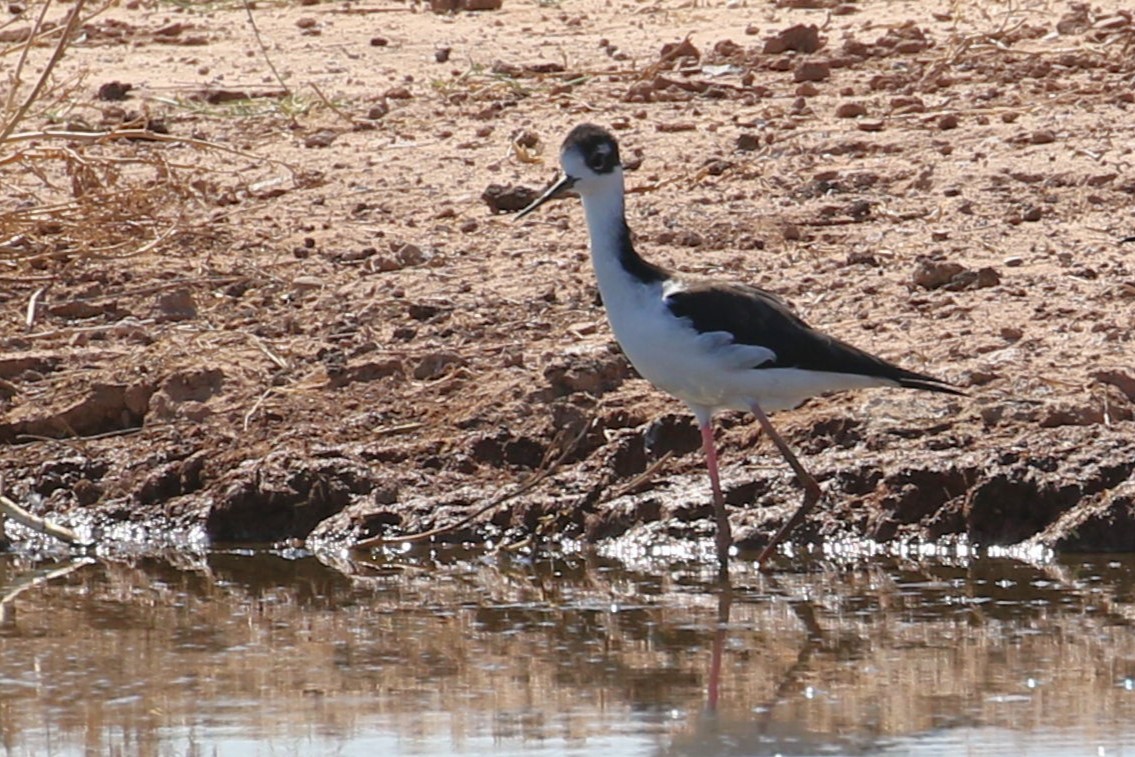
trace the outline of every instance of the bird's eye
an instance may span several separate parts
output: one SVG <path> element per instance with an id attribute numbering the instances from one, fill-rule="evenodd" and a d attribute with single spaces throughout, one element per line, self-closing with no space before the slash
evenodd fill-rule
<path id="1" fill-rule="evenodd" d="M 599 145 L 591 154 L 587 156 L 587 165 L 593 170 L 600 172 L 604 170 L 608 167 L 610 152 L 610 148 L 606 145 Z"/>

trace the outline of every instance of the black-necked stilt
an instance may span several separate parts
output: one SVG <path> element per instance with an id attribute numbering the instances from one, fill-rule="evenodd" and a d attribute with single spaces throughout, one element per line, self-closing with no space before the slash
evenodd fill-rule
<path id="1" fill-rule="evenodd" d="M 624 211 L 624 178 L 616 138 L 598 126 L 586 124 L 573 128 L 561 147 L 562 178 L 516 216 L 520 218 L 572 188 L 582 198 L 590 239 L 591 255 L 603 303 L 616 338 L 636 370 L 651 383 L 686 402 L 699 423 L 713 493 L 717 531 L 716 547 L 722 571 L 727 570 L 731 533 L 720 485 L 711 421 L 714 412 L 729 409 L 750 410 L 798 477 L 805 490 L 803 503 L 759 554 L 758 561 L 762 566 L 777 546 L 820 499 L 820 487 L 770 423 L 767 413 L 794 407 L 816 394 L 865 387 L 895 386 L 955 394 L 963 394 L 937 378 L 904 369 L 812 329 L 773 294 L 754 287 L 682 277 L 643 259 L 634 249 Z"/>

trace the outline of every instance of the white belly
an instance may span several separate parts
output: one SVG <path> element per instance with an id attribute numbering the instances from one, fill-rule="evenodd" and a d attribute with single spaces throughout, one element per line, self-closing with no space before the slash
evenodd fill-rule
<path id="1" fill-rule="evenodd" d="M 753 368 L 758 365 L 775 359 L 775 353 L 764 347 L 734 344 L 726 332 L 698 333 L 687 320 L 674 317 L 665 304 L 663 288 L 659 285 L 634 284 L 614 293 L 603 292 L 604 302 L 616 339 L 638 372 L 655 386 L 683 400 L 697 412 L 729 409 L 748 410 L 756 403 L 767 413 L 795 407 L 809 397 L 837 390 L 892 385 L 891 381 L 874 377 L 790 368 Z"/>

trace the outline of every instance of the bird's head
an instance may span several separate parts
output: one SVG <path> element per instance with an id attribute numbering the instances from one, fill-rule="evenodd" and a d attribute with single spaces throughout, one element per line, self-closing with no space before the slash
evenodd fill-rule
<path id="1" fill-rule="evenodd" d="M 620 161 L 617 141 L 609 131 L 592 124 L 582 124 L 574 128 L 563 142 L 560 153 L 563 176 L 517 215 L 517 219 L 521 218 L 535 210 L 546 202 L 563 196 L 571 189 L 584 198 L 614 191 L 621 195 L 623 186 L 623 169 Z"/>

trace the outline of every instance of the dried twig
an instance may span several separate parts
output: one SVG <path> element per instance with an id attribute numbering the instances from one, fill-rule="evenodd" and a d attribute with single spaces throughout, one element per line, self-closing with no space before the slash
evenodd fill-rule
<path id="1" fill-rule="evenodd" d="M 27 527 L 40 532 L 69 544 L 78 545 L 89 545 L 91 542 L 82 539 L 74 532 L 69 529 L 52 523 L 29 512 L 4 495 L 0 495 L 0 517 L 7 517 Z"/>
<path id="2" fill-rule="evenodd" d="M 665 463 L 672 457 L 673 451 L 671 450 L 664 454 L 642 472 L 621 486 L 606 499 L 613 500 L 625 495 L 634 493 L 637 489 L 650 480 Z"/>
<path id="3" fill-rule="evenodd" d="M 291 165 L 283 161 L 245 151 L 218 143 L 196 138 L 164 134 L 141 128 L 119 128 L 106 131 L 72 131 L 60 129 L 47 129 L 7 135 L 7 142 L 26 141 L 53 138 L 75 141 L 98 142 L 117 139 L 130 140 L 142 140 L 159 142 L 185 144 L 195 147 L 212 149 L 237 155 L 259 162 L 267 162 L 282 166 L 294 175 L 295 171 Z M 14 155 L 5 159 L 0 165 L 22 159 L 22 155 Z"/>
<path id="4" fill-rule="evenodd" d="M 11 117 L 0 132 L 0 142 L 4 141 L 14 130 L 32 104 L 38 97 L 50 76 L 52 70 L 62 57 L 78 24 L 80 13 L 84 4 L 85 0 L 77 0 L 70 12 L 62 33 L 51 57 L 42 69 L 41 75 L 24 101 Z M 27 44 L 29 49 L 32 44 L 34 34 L 29 37 Z M 37 27 L 42 21 L 42 14 L 37 23 Z M 45 3 L 45 13 L 48 3 Z M 22 57 L 20 63 L 25 62 Z M 14 81 L 13 87 L 17 86 Z"/>
<path id="5" fill-rule="evenodd" d="M 287 85 L 273 63 L 269 55 L 267 47 L 262 39 L 254 18 L 252 11 L 252 6 L 250 0 L 246 0 L 243 4 L 249 23 L 265 61 L 279 85 L 282 87 L 287 94 L 291 94 L 291 90 Z"/>
<path id="6" fill-rule="evenodd" d="M 39 300 L 49 286 L 43 286 L 36 290 L 29 299 L 26 310 L 25 325 L 27 330 L 30 330 L 34 324 L 38 308 Z"/>
<path id="7" fill-rule="evenodd" d="M 332 102 L 313 81 L 310 86 L 320 100 L 326 107 L 349 123 L 354 124 L 357 122 L 354 117 L 337 106 Z"/>
<path id="8" fill-rule="evenodd" d="M 69 574 L 86 566 L 97 562 L 91 557 L 82 557 L 64 566 L 53 570 L 44 574 L 20 581 L 14 584 L 9 592 L 0 598 L 0 624 L 11 622 L 14 617 L 11 613 L 12 603 L 20 594 L 29 589 L 46 583 Z"/>

